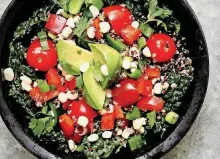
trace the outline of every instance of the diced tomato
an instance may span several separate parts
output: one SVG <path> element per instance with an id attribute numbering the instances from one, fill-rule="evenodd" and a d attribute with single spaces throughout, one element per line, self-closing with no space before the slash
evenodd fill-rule
<path id="1" fill-rule="evenodd" d="M 70 90 L 74 90 L 76 87 L 76 79 L 75 78 L 70 81 L 65 81 L 65 83 L 68 89 Z"/>
<path id="2" fill-rule="evenodd" d="M 132 79 L 125 79 L 121 81 L 119 85 L 120 85 L 120 87 L 116 87 L 112 89 L 112 95 L 115 102 L 117 102 L 120 106 L 124 107 L 128 107 L 134 104 L 138 101 L 140 95 L 139 94 L 137 90 L 137 81 Z"/>
<path id="3" fill-rule="evenodd" d="M 147 75 L 149 79 L 151 79 L 156 78 L 161 76 L 161 73 L 159 69 L 157 68 L 146 68 L 144 71 Z"/>
<path id="4" fill-rule="evenodd" d="M 137 29 L 129 25 L 127 27 L 121 30 L 121 34 L 120 34 L 123 39 L 127 45 L 133 45 L 136 40 L 137 40 L 140 35 L 141 37 L 141 30 L 139 29 Z"/>
<path id="5" fill-rule="evenodd" d="M 46 77 L 47 81 L 49 85 L 53 85 L 57 87 L 59 87 L 61 84 L 61 77 L 59 75 L 57 70 L 55 69 L 51 69 L 47 72 Z"/>
<path id="6" fill-rule="evenodd" d="M 97 17 L 94 21 L 94 25 L 96 29 L 95 36 L 97 40 L 101 40 L 103 36 L 103 35 L 100 31 L 100 25 L 99 27 L 100 21 L 99 17 L 98 19 Z"/>
<path id="7" fill-rule="evenodd" d="M 140 94 L 144 96 L 151 96 L 152 94 L 152 89 L 153 85 L 151 80 L 148 80 L 148 76 L 145 74 L 143 74 L 139 80 L 138 78 L 138 84 L 137 89 Z"/>
<path id="8" fill-rule="evenodd" d="M 88 125 L 89 130 L 92 134 L 94 130 L 94 122 L 92 121 L 90 121 Z"/>
<path id="9" fill-rule="evenodd" d="M 77 120 L 80 116 L 84 116 L 88 118 L 89 121 L 93 121 L 93 119 L 97 116 L 97 112 L 83 100 L 79 100 L 81 101 L 73 101 L 68 108 L 68 109 L 70 112 L 69 116 L 76 119 Z"/>
<path id="10" fill-rule="evenodd" d="M 102 10 L 104 11 L 104 16 L 108 18 L 110 22 L 112 27 L 119 36 L 120 34 L 122 29 L 126 28 L 127 25 L 131 25 L 132 21 L 132 15 L 130 11 L 125 7 L 121 6 L 113 5 L 111 6 L 106 7 Z"/>
<path id="11" fill-rule="evenodd" d="M 59 85 L 61 86 L 57 86 L 57 90 L 60 92 L 64 92 L 63 93 L 67 92 L 67 86 L 65 85 Z"/>
<path id="12" fill-rule="evenodd" d="M 29 94 L 34 101 L 37 102 L 41 102 L 43 103 L 48 101 L 58 96 L 59 92 L 56 90 L 52 90 L 45 93 L 41 92 L 40 88 L 38 87 L 36 87 L 32 89 L 29 93 Z"/>
<path id="13" fill-rule="evenodd" d="M 83 136 L 81 136 L 77 133 L 75 133 L 72 139 L 73 141 L 77 143 L 81 143 L 82 139 Z"/>
<path id="14" fill-rule="evenodd" d="M 118 126 L 122 129 L 125 129 L 129 124 L 129 120 L 128 120 L 125 118 L 119 120 L 120 125 Z"/>
<path id="15" fill-rule="evenodd" d="M 164 108 L 164 103 L 165 103 L 162 98 L 156 97 L 157 96 L 153 96 L 149 97 L 144 97 L 139 100 L 137 104 L 138 108 L 143 111 L 152 111 L 156 110 L 154 111 L 159 112 Z"/>
<path id="16" fill-rule="evenodd" d="M 64 110 L 67 110 L 69 106 L 72 102 L 71 100 L 68 100 L 64 103 L 62 103 L 62 106 Z"/>
<path id="17" fill-rule="evenodd" d="M 71 138 L 73 136 L 74 130 L 74 121 L 66 114 L 62 114 L 64 115 L 59 116 L 59 121 L 61 129 L 63 132 L 65 137 L 67 138 Z"/>
<path id="18" fill-rule="evenodd" d="M 117 120 L 118 119 L 124 118 L 124 113 L 121 107 L 117 105 L 115 106 L 114 107 L 114 116 Z"/>
<path id="19" fill-rule="evenodd" d="M 64 28 L 67 20 L 61 16 L 55 14 L 51 14 L 48 21 L 47 22 L 45 26 L 45 28 L 46 28 L 51 32 L 57 34 L 61 33 L 61 32 Z"/>
<path id="20" fill-rule="evenodd" d="M 101 127 L 102 131 L 109 130 L 115 129 L 114 128 L 114 113 L 107 113 L 109 114 L 104 114 L 101 119 Z"/>

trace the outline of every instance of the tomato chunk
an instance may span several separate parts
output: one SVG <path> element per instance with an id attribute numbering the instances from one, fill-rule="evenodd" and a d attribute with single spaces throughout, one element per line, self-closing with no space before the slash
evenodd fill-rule
<path id="1" fill-rule="evenodd" d="M 76 79 L 74 78 L 70 81 L 65 81 L 65 83 L 68 89 L 70 90 L 74 90 L 76 87 Z"/>
<path id="2" fill-rule="evenodd" d="M 61 32 L 64 28 L 67 20 L 64 18 L 60 16 L 55 14 L 51 14 L 45 26 L 45 28 L 46 28 L 51 32 L 57 34 L 61 33 Z"/>
<path id="3" fill-rule="evenodd" d="M 73 136 L 74 130 L 74 121 L 66 114 L 62 114 L 64 115 L 59 116 L 59 121 L 61 129 L 63 132 L 65 137 L 67 138 L 71 138 Z"/>
<path id="4" fill-rule="evenodd" d="M 132 15 L 130 11 L 126 8 L 122 6 L 112 5 L 113 6 L 109 6 L 103 9 L 104 13 L 104 16 L 108 18 L 110 22 L 112 27 L 119 36 L 120 34 L 122 29 L 126 28 L 127 25 L 131 25 L 132 21 Z"/>
<path id="5" fill-rule="evenodd" d="M 65 85 L 59 85 L 61 86 L 57 86 L 57 90 L 60 92 L 64 92 L 63 93 L 67 92 L 67 86 Z"/>
<path id="6" fill-rule="evenodd" d="M 51 40 L 47 40 L 47 41 L 49 48 L 48 50 L 42 50 L 41 46 L 40 41 L 39 39 L 35 39 L 30 45 L 27 52 L 27 58 L 26 58 L 28 65 L 35 69 L 39 70 L 40 71 L 47 71 L 52 68 L 56 66 L 57 64 L 57 60 L 58 58 L 56 49 L 52 41 Z"/>
<path id="7" fill-rule="evenodd" d="M 47 81 L 49 85 L 52 85 L 58 87 L 61 85 L 61 77 L 59 75 L 57 70 L 55 69 L 51 69 L 47 72 L 46 77 Z"/>
<path id="8" fill-rule="evenodd" d="M 121 107 L 117 105 L 115 106 L 114 107 L 114 116 L 117 120 L 118 119 L 124 118 L 124 113 Z"/>
<path id="9" fill-rule="evenodd" d="M 157 62 L 166 62 L 170 60 L 174 55 L 176 51 L 176 46 L 174 40 L 169 36 L 165 34 L 160 33 L 158 34 L 153 34 L 147 41 L 147 45 L 149 48 L 151 52 L 155 54 L 156 55 L 152 56 L 154 61 Z"/>
<path id="10" fill-rule="evenodd" d="M 151 79 L 156 78 L 161 76 L 161 73 L 159 69 L 157 68 L 147 68 L 144 70 L 150 80 Z"/>
<path id="11" fill-rule="evenodd" d="M 139 100 L 137 104 L 138 108 L 143 111 L 152 111 L 156 110 L 154 111 L 159 112 L 164 108 L 164 103 L 166 102 L 162 101 L 164 100 L 160 98 L 155 96 L 150 96 L 152 97 L 144 97 Z"/>
<path id="12" fill-rule="evenodd" d="M 133 45 L 136 40 L 137 40 L 140 35 L 141 37 L 141 31 L 140 29 L 136 29 L 133 27 L 129 25 L 127 27 L 121 30 L 121 34 L 120 34 L 121 36 L 124 40 L 127 45 Z"/>
<path id="13" fill-rule="evenodd" d="M 152 81 L 150 80 L 148 80 L 148 76 L 145 74 L 143 74 L 139 80 L 138 78 L 138 84 L 137 89 L 140 94 L 144 96 L 151 96 L 152 94 L 152 86 L 153 88 Z"/>
<path id="14" fill-rule="evenodd" d="M 135 80 L 129 79 L 125 79 L 121 81 L 119 85 L 121 86 L 113 88 L 112 93 L 113 98 L 115 102 L 117 102 L 120 106 L 124 107 L 128 107 L 134 104 L 138 101 L 140 95 L 139 94 L 137 90 L 137 81 Z"/>
<path id="15" fill-rule="evenodd" d="M 119 126 L 121 129 L 125 129 L 129 124 L 129 120 L 125 119 L 127 118 L 123 118 L 117 121 L 119 121 L 118 124 L 119 122 Z"/>
<path id="16" fill-rule="evenodd" d="M 67 110 L 69 106 L 72 102 L 71 100 L 68 100 L 64 103 L 62 103 L 62 106 L 64 110 Z"/>
<path id="17" fill-rule="evenodd" d="M 49 91 L 45 93 L 41 92 L 40 88 L 38 87 L 36 87 L 32 89 L 29 93 L 29 94 L 34 101 L 36 102 L 40 102 L 44 103 L 58 96 L 59 92 L 56 90 L 52 91 L 54 90 Z"/>
<path id="18" fill-rule="evenodd" d="M 97 116 L 97 112 L 83 100 L 79 100 L 81 101 L 73 101 L 68 108 L 68 109 L 70 113 L 68 115 L 72 118 L 76 119 L 77 120 L 80 116 L 84 116 L 88 118 L 89 121 L 93 121 L 93 119 Z"/>
<path id="19" fill-rule="evenodd" d="M 104 114 L 101 119 L 101 127 L 102 131 L 109 130 L 115 129 L 114 128 L 114 113 L 110 113 L 108 114 Z"/>

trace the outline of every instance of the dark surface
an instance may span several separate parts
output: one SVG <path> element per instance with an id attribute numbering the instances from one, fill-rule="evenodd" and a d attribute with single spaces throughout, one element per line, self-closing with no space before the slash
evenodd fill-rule
<path id="1" fill-rule="evenodd" d="M 162 155 L 171 149 L 175 144 L 179 142 L 186 133 L 197 115 L 200 109 L 207 89 L 208 73 L 209 66 L 208 61 L 208 56 L 207 49 L 204 37 L 197 19 L 192 11 L 184 0 L 167 0 L 165 3 L 169 5 L 174 11 L 177 17 L 181 22 L 183 30 L 184 36 L 186 36 L 189 45 L 188 46 L 190 50 L 190 55 L 193 60 L 193 64 L 195 68 L 195 79 L 190 89 L 186 99 L 185 104 L 189 106 L 189 108 L 184 116 L 182 120 L 175 130 L 167 139 L 145 155 L 145 158 L 150 158 Z M 8 57 L 8 55 L 5 51 L 9 41 L 12 34 L 12 28 L 16 27 L 17 23 L 23 20 L 26 17 L 20 16 L 24 10 L 27 13 L 40 5 L 32 4 L 37 2 L 29 1 L 16 0 L 18 1 L 13 1 L 3 16 L 0 26 L 0 33 L 1 37 L 0 42 L 0 62 L 1 68 L 5 68 L 6 61 Z M 5 100 L 7 100 L 2 91 L 2 81 L 0 84 L 0 99 L 1 111 L 2 117 L 5 122 L 7 126 L 18 141 L 26 148 L 31 152 L 37 156 L 43 158 L 56 158 L 54 156 L 39 146 L 30 139 L 24 132 L 20 124 L 22 120 L 15 118 L 11 111 L 11 107 L 9 102 L 6 104 Z M 126 152 L 119 155 L 121 157 L 132 158 L 132 155 Z M 143 152 L 138 152 L 139 156 L 145 153 L 143 148 Z"/>

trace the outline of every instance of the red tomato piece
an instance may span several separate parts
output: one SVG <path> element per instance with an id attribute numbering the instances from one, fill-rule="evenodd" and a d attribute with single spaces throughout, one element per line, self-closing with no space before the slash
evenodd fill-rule
<path id="1" fill-rule="evenodd" d="M 40 88 L 38 87 L 36 87 L 32 89 L 29 93 L 29 94 L 34 101 L 37 102 L 41 102 L 43 103 L 48 101 L 58 96 L 59 92 L 56 90 L 52 90 L 45 93 L 41 92 Z"/>
<path id="2" fill-rule="evenodd" d="M 77 120 L 80 116 L 84 116 L 88 118 L 89 121 L 93 121 L 93 119 L 97 116 L 97 112 L 83 100 L 79 100 L 81 101 L 73 101 L 69 107 L 68 109 L 70 113 L 68 115 L 71 117 L 76 119 Z"/>
<path id="3" fill-rule="evenodd" d="M 131 25 L 132 21 L 132 15 L 130 11 L 126 8 L 122 6 L 112 5 L 114 6 L 109 6 L 104 8 L 103 10 L 104 12 L 104 16 L 108 18 L 110 22 L 112 27 L 119 36 L 120 34 L 122 29 L 126 28 L 127 25 Z"/>
<path id="4" fill-rule="evenodd" d="M 57 65 L 57 60 L 58 58 L 56 49 L 52 41 L 51 40 L 47 40 L 49 48 L 50 49 L 46 50 L 43 51 L 40 44 L 40 40 L 38 39 L 36 40 L 34 40 L 30 45 L 27 52 L 27 61 L 28 65 L 35 69 L 39 70 L 40 71 L 47 71 Z"/>
<path id="5" fill-rule="evenodd" d="M 57 34 L 61 33 L 61 32 L 64 28 L 67 20 L 61 16 L 55 14 L 51 14 L 45 26 L 45 28 L 46 28 L 51 32 Z"/>
<path id="6" fill-rule="evenodd" d="M 158 34 L 153 34 L 147 41 L 147 45 L 149 48 L 151 52 L 152 53 L 156 55 L 152 55 L 154 61 L 157 62 L 166 62 L 170 60 L 174 55 L 176 51 L 176 46 L 174 40 L 169 36 L 165 34 L 160 33 Z"/>
<path id="7" fill-rule="evenodd" d="M 138 78 L 138 84 L 137 88 L 138 92 L 139 93 L 144 96 L 151 96 L 152 94 L 152 86 L 153 88 L 152 81 L 150 80 L 148 80 L 148 76 L 145 74 L 143 74 L 139 80 Z"/>
<path id="8" fill-rule="evenodd" d="M 124 113 L 121 107 L 117 105 L 115 106 L 114 107 L 114 116 L 116 119 L 120 119 L 124 118 Z"/>
<path id="9" fill-rule="evenodd" d="M 128 107 L 134 104 L 138 101 L 140 95 L 139 94 L 137 90 L 137 81 L 132 79 L 125 79 L 120 82 L 120 87 L 117 87 L 113 88 L 112 93 L 114 101 L 118 103 L 120 106 L 124 107 Z"/>
<path id="10" fill-rule="evenodd" d="M 57 86 L 57 90 L 60 92 L 66 93 L 67 91 L 67 86 L 65 85 L 59 85 L 61 86 Z"/>
<path id="11" fill-rule="evenodd" d="M 88 125 L 89 130 L 92 134 L 94 130 L 94 122 L 92 121 L 90 121 Z"/>
<path id="12" fill-rule="evenodd" d="M 138 108 L 143 111 L 152 111 L 156 110 L 154 111 L 159 112 L 164 108 L 164 103 L 165 103 L 162 98 L 156 97 L 157 96 L 153 96 L 149 97 L 144 97 L 139 100 L 137 104 Z"/>
<path id="13" fill-rule="evenodd" d="M 144 71 L 147 75 L 149 79 L 153 79 L 161 76 L 161 73 L 159 69 L 157 68 L 146 68 Z"/>
<path id="14" fill-rule="evenodd" d="M 69 106 L 72 102 L 71 100 L 68 100 L 64 103 L 62 103 L 62 106 L 64 110 L 67 110 Z"/>
<path id="15" fill-rule="evenodd" d="M 75 78 L 70 81 L 65 81 L 65 83 L 68 89 L 70 90 L 74 90 L 76 87 L 76 79 Z"/>
<path id="16" fill-rule="evenodd" d="M 140 35 L 141 37 L 141 30 L 139 29 L 137 29 L 129 25 L 127 27 L 121 30 L 121 34 L 120 34 L 123 39 L 127 45 L 133 45 L 136 40 L 137 40 Z"/>
<path id="17" fill-rule="evenodd" d="M 72 139 L 73 141 L 77 143 L 81 143 L 82 139 L 83 136 L 81 136 L 77 133 L 75 133 Z"/>
<path id="18" fill-rule="evenodd" d="M 99 17 L 98 19 L 97 17 L 94 21 L 94 25 L 96 29 L 95 36 L 97 40 L 101 40 L 103 36 L 103 35 L 100 31 L 100 25 L 99 27 L 100 21 Z"/>
<path id="19" fill-rule="evenodd" d="M 59 116 L 59 121 L 61 129 L 63 132 L 65 137 L 67 138 L 71 138 L 73 136 L 74 130 L 74 121 L 66 114 L 62 114 L 64 115 Z"/>
<path id="20" fill-rule="evenodd" d="M 53 68 L 54 69 L 51 69 L 47 72 L 46 77 L 47 81 L 49 85 L 53 85 L 57 87 L 60 87 L 62 82 L 61 81 L 61 77 L 59 75 L 57 70 Z"/>
<path id="21" fill-rule="evenodd" d="M 123 118 L 119 120 L 119 124 L 120 122 L 119 126 L 121 129 L 125 129 L 129 124 L 129 120 L 125 119 L 127 118 Z"/>
<path id="22" fill-rule="evenodd" d="M 115 129 L 114 128 L 114 113 L 107 113 L 109 114 L 104 114 L 101 119 L 101 127 L 102 131 L 109 130 Z"/>

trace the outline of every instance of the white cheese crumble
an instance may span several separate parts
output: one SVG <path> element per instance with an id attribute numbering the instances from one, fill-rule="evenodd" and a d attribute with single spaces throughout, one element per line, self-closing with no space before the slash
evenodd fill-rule
<path id="1" fill-rule="evenodd" d="M 60 94 L 59 92 L 58 99 L 61 103 L 63 103 L 67 102 L 68 99 L 66 94 L 62 92 Z"/>
<path id="2" fill-rule="evenodd" d="M 68 38 L 72 32 L 72 28 L 70 27 L 65 27 L 62 32 L 63 33 L 61 33 L 64 38 Z"/>
<path id="3" fill-rule="evenodd" d="M 109 23 L 107 22 L 102 22 L 99 24 L 100 30 L 102 33 L 108 33 L 110 31 L 110 27 L 111 28 Z"/>
<path id="4" fill-rule="evenodd" d="M 85 72 L 89 69 L 89 64 L 90 66 L 89 62 L 86 62 L 80 65 L 80 71 L 84 73 Z"/>
<path id="5" fill-rule="evenodd" d="M 112 136 L 112 131 L 105 131 L 102 133 L 102 137 L 106 139 L 110 139 Z"/>
<path id="6" fill-rule="evenodd" d="M 109 72 L 108 74 L 108 70 L 107 65 L 102 65 L 100 69 L 103 76 L 108 76 Z"/>
<path id="7" fill-rule="evenodd" d="M 93 5 L 92 4 L 89 8 L 89 9 L 93 16 L 93 18 L 97 17 L 99 15 L 99 11 L 98 8 Z"/>
<path id="8" fill-rule="evenodd" d="M 99 137 L 98 134 L 90 134 L 92 135 L 88 136 L 88 140 L 89 142 L 93 142 L 98 141 Z"/>
<path id="9" fill-rule="evenodd" d="M 9 81 L 13 81 L 14 79 L 14 70 L 13 72 L 12 68 L 7 68 L 4 70 L 4 74 L 5 80 Z"/>
<path id="10" fill-rule="evenodd" d="M 138 29 L 139 26 L 139 22 L 137 21 L 133 21 L 131 25 L 133 28 Z"/>
<path id="11" fill-rule="evenodd" d="M 143 50 L 142 52 L 145 57 L 151 57 L 151 53 L 149 48 L 146 46 Z"/>
<path id="12" fill-rule="evenodd" d="M 77 121 L 77 124 L 83 127 L 86 127 L 87 126 L 89 122 L 88 118 L 84 116 L 80 116 Z"/>
<path id="13" fill-rule="evenodd" d="M 92 26 L 87 29 L 87 34 L 90 39 L 96 38 L 95 37 L 95 31 L 96 31 L 95 27 Z"/>
<path id="14" fill-rule="evenodd" d="M 162 84 L 160 83 L 156 83 L 153 89 L 153 92 L 156 94 L 161 94 L 161 93 L 163 89 L 162 88 Z"/>

